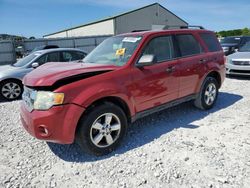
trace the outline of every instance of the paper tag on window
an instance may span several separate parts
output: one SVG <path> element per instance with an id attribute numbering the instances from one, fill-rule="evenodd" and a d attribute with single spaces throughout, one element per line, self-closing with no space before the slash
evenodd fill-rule
<path id="1" fill-rule="evenodd" d="M 116 56 L 123 56 L 125 54 L 126 48 L 120 48 L 122 49 L 118 49 L 116 52 Z"/>
<path id="2" fill-rule="evenodd" d="M 126 37 L 121 41 L 124 42 L 129 42 L 134 43 L 140 40 L 142 38 L 140 37 Z"/>

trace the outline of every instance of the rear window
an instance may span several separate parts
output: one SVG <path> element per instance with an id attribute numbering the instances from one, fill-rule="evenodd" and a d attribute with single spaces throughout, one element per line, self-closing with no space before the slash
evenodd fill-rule
<path id="1" fill-rule="evenodd" d="M 212 52 L 220 51 L 221 49 L 219 45 L 216 37 L 215 36 L 215 35 L 208 33 L 201 33 L 200 36 L 203 40 L 208 48 L 209 51 Z"/>
<path id="2" fill-rule="evenodd" d="M 201 47 L 197 40 L 195 39 L 193 35 L 189 34 L 185 34 L 183 35 L 176 35 L 176 38 L 179 45 L 180 52 L 182 57 L 186 56 L 190 56 L 200 54 L 203 52 Z"/>

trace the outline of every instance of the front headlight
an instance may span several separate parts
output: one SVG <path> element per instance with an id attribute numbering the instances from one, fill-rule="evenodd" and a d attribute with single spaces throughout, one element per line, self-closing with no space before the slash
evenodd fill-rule
<path id="1" fill-rule="evenodd" d="M 34 109 L 37 110 L 47 110 L 51 108 L 52 106 L 57 105 L 63 104 L 64 98 L 64 94 L 62 93 L 57 93 L 45 91 L 37 91 L 34 102 Z"/>

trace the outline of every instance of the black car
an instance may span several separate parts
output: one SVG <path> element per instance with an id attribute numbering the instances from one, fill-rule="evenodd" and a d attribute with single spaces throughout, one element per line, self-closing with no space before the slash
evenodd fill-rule
<path id="1" fill-rule="evenodd" d="M 225 54 L 225 55 L 229 55 L 237 51 L 239 51 L 237 50 L 247 42 L 250 41 L 250 36 L 234 36 L 232 37 L 227 37 L 223 38 L 220 42 L 222 47 Z"/>

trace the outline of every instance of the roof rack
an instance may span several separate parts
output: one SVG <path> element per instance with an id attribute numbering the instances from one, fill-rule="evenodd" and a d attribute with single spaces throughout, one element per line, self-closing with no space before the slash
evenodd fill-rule
<path id="1" fill-rule="evenodd" d="M 134 30 L 132 31 L 130 32 L 139 32 L 148 31 L 150 30 Z"/>
<path id="2" fill-rule="evenodd" d="M 205 29 L 203 26 L 192 25 L 189 25 L 187 26 L 182 26 L 179 28 L 184 29 L 194 28 Z"/>
<path id="3" fill-rule="evenodd" d="M 187 25 L 167 25 L 162 29 L 167 30 L 173 28 L 187 29 L 192 28 L 205 29 L 203 26 L 189 25 L 185 26 Z"/>

